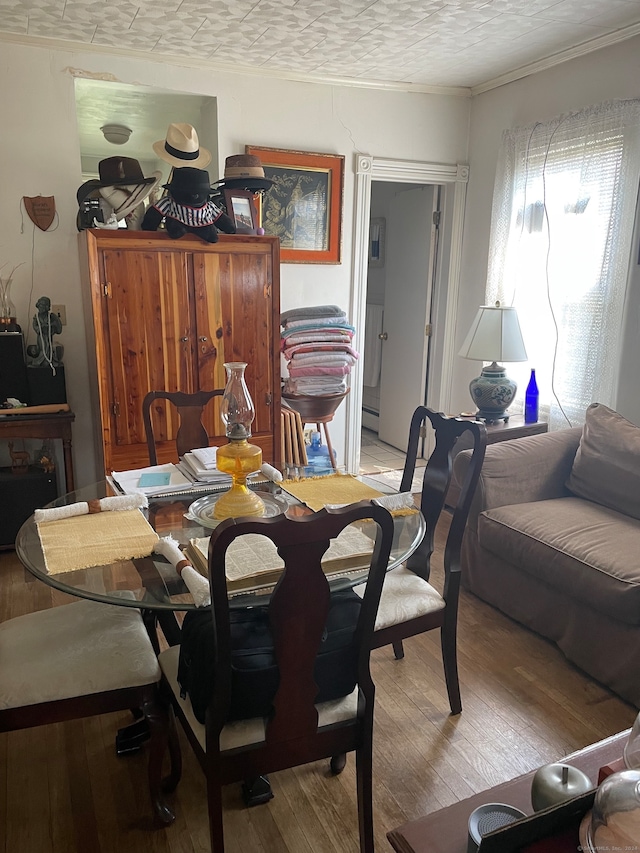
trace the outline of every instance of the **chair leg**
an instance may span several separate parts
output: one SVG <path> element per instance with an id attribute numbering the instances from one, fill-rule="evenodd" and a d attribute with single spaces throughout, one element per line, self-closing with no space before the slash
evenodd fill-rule
<path id="1" fill-rule="evenodd" d="M 392 645 L 395 657 L 396 660 L 400 660 L 404 658 L 404 651 L 403 644 L 402 640 L 397 640 L 392 643 Z"/>
<path id="2" fill-rule="evenodd" d="M 360 848 L 360 853 L 374 853 L 373 806 L 372 763 L 372 737 L 370 733 L 369 738 L 365 735 L 363 744 L 356 752 L 357 793 Z"/>
<path id="3" fill-rule="evenodd" d="M 457 626 L 455 621 L 445 622 L 441 629 L 441 642 L 444 672 L 451 712 L 454 715 L 460 714 L 462 710 L 457 661 Z"/>
<path id="4" fill-rule="evenodd" d="M 174 792 L 181 778 L 182 770 L 182 758 L 174 711 L 171 705 L 168 710 L 169 718 L 168 743 L 170 759 L 170 774 L 162 780 L 162 790 L 165 792 Z"/>
<path id="5" fill-rule="evenodd" d="M 207 795 L 211 853 L 224 853 L 224 839 L 223 822 L 222 799 L 222 788 L 219 777 L 213 778 L 210 775 L 210 771 L 207 771 Z"/>
<path id="6" fill-rule="evenodd" d="M 175 821 L 175 816 L 164 800 L 162 788 L 162 772 L 163 760 L 166 752 L 169 733 L 169 719 L 166 712 L 159 702 L 150 700 L 144 704 L 145 717 L 148 721 L 151 735 L 149 747 L 148 778 L 153 810 L 160 823 L 167 825 Z"/>
<path id="7" fill-rule="evenodd" d="M 347 757 L 347 753 L 342 753 L 332 757 L 330 763 L 330 768 L 333 775 L 339 775 L 344 769 L 346 765 Z"/>

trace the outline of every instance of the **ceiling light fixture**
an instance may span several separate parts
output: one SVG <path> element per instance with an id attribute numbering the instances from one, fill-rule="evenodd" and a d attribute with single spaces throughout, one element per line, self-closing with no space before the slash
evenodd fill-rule
<path id="1" fill-rule="evenodd" d="M 100 128 L 106 140 L 112 144 L 121 145 L 127 143 L 133 130 L 123 125 L 117 124 L 106 124 Z"/>

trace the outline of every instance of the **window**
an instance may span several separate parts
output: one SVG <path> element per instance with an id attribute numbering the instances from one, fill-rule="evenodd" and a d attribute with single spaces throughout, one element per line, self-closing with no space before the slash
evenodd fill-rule
<path id="1" fill-rule="evenodd" d="M 487 294 L 488 305 L 498 300 L 517 308 L 529 363 L 508 366 L 509 374 L 519 383 L 518 400 L 523 398 L 531 367 L 536 369 L 542 410 L 549 418 L 552 428 L 582 423 L 587 406 L 594 400 L 615 407 L 623 319 L 640 164 L 640 100 L 609 103 L 529 127 L 504 132 L 494 194 Z"/>

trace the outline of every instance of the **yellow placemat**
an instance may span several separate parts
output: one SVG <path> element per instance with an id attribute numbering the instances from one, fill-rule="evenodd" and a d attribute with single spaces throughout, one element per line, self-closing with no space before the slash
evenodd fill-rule
<path id="1" fill-rule="evenodd" d="M 297 480 L 284 480 L 279 485 L 291 495 L 307 505 L 311 510 L 318 511 L 327 505 L 342 505 L 382 497 L 383 493 L 365 484 L 350 474 L 332 474 L 324 477 L 314 477 Z"/>
<path id="2" fill-rule="evenodd" d="M 55 574 L 102 565 L 118 561 L 146 556 L 151 553 L 158 536 L 138 509 L 124 511 L 109 511 L 39 523 L 37 527 L 48 573 Z"/>

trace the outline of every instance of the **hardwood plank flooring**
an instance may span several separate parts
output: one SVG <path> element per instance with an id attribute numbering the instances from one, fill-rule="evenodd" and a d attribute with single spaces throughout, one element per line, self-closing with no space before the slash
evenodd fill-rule
<path id="1" fill-rule="evenodd" d="M 396 662 L 390 648 L 377 649 L 372 656 L 372 670 L 377 689 L 374 743 L 374 808 L 377 851 L 390 851 L 385 833 L 403 822 L 442 807 L 630 726 L 637 711 L 568 663 L 554 646 L 463 590 L 460 603 L 459 652 L 463 713 L 456 718 L 449 715 L 437 630 L 405 642 L 405 659 Z M 184 774 L 172 801 L 177 821 L 169 829 L 153 829 L 146 779 L 146 752 L 123 758 L 115 756 L 114 740 L 117 729 L 131 722 L 129 714 L 116 714 L 0 735 L 0 853 L 207 853 L 209 849 L 204 777 L 182 732 Z M 228 853 L 355 853 L 358 843 L 354 758 L 350 757 L 343 775 L 332 778 L 326 761 L 275 774 L 271 778 L 275 798 L 267 805 L 245 809 L 238 785 L 225 788 L 225 829 Z M 0 620 L 73 600 L 46 587 L 23 569 L 13 551 L 0 553 Z M 448 522 L 444 519 L 433 569 L 434 584 L 439 582 L 443 536 Z"/>

